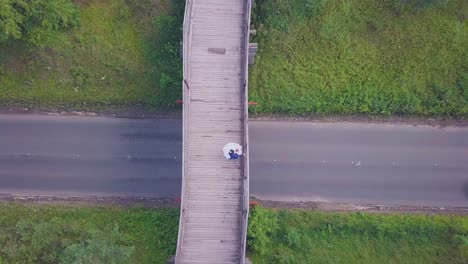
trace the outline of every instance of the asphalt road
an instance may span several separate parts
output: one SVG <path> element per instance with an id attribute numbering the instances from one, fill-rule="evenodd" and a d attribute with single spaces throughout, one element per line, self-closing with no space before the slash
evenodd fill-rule
<path id="1" fill-rule="evenodd" d="M 318 200 L 322 201 L 468 207 L 468 128 L 441 128 L 398 125 L 342 123 L 265 122 L 250 122 L 251 162 L 250 178 L 251 194 L 265 199 L 282 200 Z M 127 119 L 96 117 L 76 117 L 33 115 L 0 115 L 0 194 L 107 195 L 178 196 L 180 191 L 181 175 L 181 120 Z"/>

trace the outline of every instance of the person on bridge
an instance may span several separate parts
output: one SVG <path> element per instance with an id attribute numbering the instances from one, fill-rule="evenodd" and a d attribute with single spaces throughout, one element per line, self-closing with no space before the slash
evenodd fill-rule
<path id="1" fill-rule="evenodd" d="M 237 154 L 232 148 L 229 153 L 230 158 L 233 159 L 237 159 L 242 155 Z"/>
<path id="2" fill-rule="evenodd" d="M 242 147 L 240 144 L 234 143 L 227 143 L 223 148 L 224 157 L 228 160 L 233 159 L 238 159 L 241 155 L 242 157 Z"/>

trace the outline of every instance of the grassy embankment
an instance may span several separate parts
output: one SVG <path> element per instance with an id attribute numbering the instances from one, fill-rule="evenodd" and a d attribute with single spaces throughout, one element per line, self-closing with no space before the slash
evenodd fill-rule
<path id="1" fill-rule="evenodd" d="M 254 263 L 393 263 L 466 263 L 468 259 L 468 216 L 444 216 L 344 213 L 333 213 L 298 211 L 278 211 L 256 207 L 250 217 L 248 238 L 249 254 Z M 118 263 L 162 263 L 175 253 L 179 211 L 175 209 L 151 209 L 114 207 L 26 205 L 0 203 L 0 263 L 111 263 L 113 259 Z"/>
<path id="2" fill-rule="evenodd" d="M 259 52 L 251 71 L 250 84 L 250 100 L 260 102 L 253 110 L 257 113 L 266 114 L 308 115 L 393 115 L 436 116 L 468 118 L 468 3 L 463 0 L 377 0 L 341 0 L 337 1 L 317 0 L 258 0 L 253 15 L 253 23 L 258 29 Z"/>
<path id="3" fill-rule="evenodd" d="M 164 263 L 169 257 L 175 253 L 178 225 L 178 210 L 174 209 L 158 210 L 152 210 L 140 208 L 100 207 L 86 206 L 65 206 L 21 205 L 0 203 L 0 264 L 7 263 L 123 263 Z"/>
<path id="4" fill-rule="evenodd" d="M 180 99 L 181 61 L 179 51 L 184 0 L 157 1 L 139 0 L 134 1 L 116 0 L 74 0 L 80 15 L 80 25 L 70 30 L 62 30 L 55 32 L 54 41 L 43 47 L 27 46 L 22 40 L 12 40 L 0 46 L 0 106 L 11 106 L 56 109 L 78 109 L 91 110 L 129 108 L 137 108 L 167 110 L 175 109 L 175 100 Z"/>
<path id="5" fill-rule="evenodd" d="M 253 263 L 292 263 L 296 264 L 305 263 L 316 263 L 320 264 L 329 263 L 419 263 L 423 264 L 434 263 L 468 263 L 468 218 L 464 216 L 441 216 L 352 213 L 333 213 L 298 211 L 275 211 L 257 207 L 251 215 L 249 225 L 249 244 Z"/>
<path id="6" fill-rule="evenodd" d="M 468 113 L 468 6 L 464 0 L 363 0 L 336 1 L 318 0 L 267 1 L 258 0 L 254 9 L 253 24 L 259 29 L 256 38 L 260 47 L 256 62 L 251 68 L 250 99 L 260 103 L 251 111 L 261 114 L 311 115 L 405 115 L 467 118 Z M 139 0 L 135 1 L 115 0 L 74 0 L 80 11 L 81 25 L 70 31 L 58 32 L 54 42 L 43 48 L 28 48 L 20 41 L 11 41 L 0 47 L 0 106 L 15 106 L 39 108 L 82 109 L 92 110 L 126 108 L 142 108 L 148 110 L 176 110 L 174 101 L 180 98 L 181 63 L 179 54 L 184 0 L 159 1 Z"/>

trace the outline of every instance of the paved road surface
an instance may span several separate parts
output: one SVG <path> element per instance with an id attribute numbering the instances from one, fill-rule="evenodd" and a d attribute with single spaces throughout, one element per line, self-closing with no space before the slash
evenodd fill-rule
<path id="1" fill-rule="evenodd" d="M 281 200 L 318 200 L 340 202 L 383 203 L 414 205 L 455 206 L 468 206 L 468 128 L 446 128 L 416 127 L 407 125 L 343 124 L 327 123 L 323 124 L 284 122 L 251 122 L 251 194 L 262 198 Z M 0 194 L 60 194 L 75 195 L 90 194 L 107 195 L 176 196 L 180 193 L 181 171 L 181 120 L 125 119 L 94 117 L 75 117 L 28 115 L 0 115 Z"/>

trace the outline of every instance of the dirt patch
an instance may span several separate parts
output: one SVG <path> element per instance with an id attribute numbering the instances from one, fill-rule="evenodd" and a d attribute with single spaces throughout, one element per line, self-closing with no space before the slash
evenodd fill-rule
<path id="1" fill-rule="evenodd" d="M 468 127 L 468 120 L 452 119 L 421 118 L 409 117 L 387 117 L 389 118 L 377 117 L 354 116 L 346 117 L 298 117 L 276 116 L 263 116 L 253 115 L 248 119 L 252 121 L 290 121 L 303 122 L 326 123 L 347 122 L 385 124 L 402 124 L 418 126 L 425 125 L 435 127 L 447 127 L 451 126 L 460 127 Z M 0 114 L 32 114 L 53 115 L 76 116 L 104 116 L 122 118 L 145 118 L 168 119 L 182 119 L 182 113 L 180 112 L 149 111 L 144 109 L 139 109 L 135 108 L 131 109 L 111 109 L 113 108 L 95 111 L 86 111 L 55 109 L 41 109 L 18 107 L 0 107 Z"/>
<path id="2" fill-rule="evenodd" d="M 158 16 L 170 14 L 172 10 L 171 1 L 159 0 L 141 0 L 137 1 L 133 0 L 125 0 L 126 4 L 130 9 L 132 14 L 133 20 L 138 26 L 139 30 L 146 36 L 151 35 L 151 27 L 147 26 L 154 22 L 154 18 Z"/>
<path id="3" fill-rule="evenodd" d="M 15 58 L 11 58 L 4 64 L 6 64 L 6 68 L 10 71 L 17 74 L 20 74 L 24 72 L 28 69 L 28 66 L 32 60 L 30 57 L 26 56 L 19 56 Z"/>
<path id="4" fill-rule="evenodd" d="M 158 197 L 160 198 L 146 197 L 120 196 L 64 196 L 42 195 L 10 195 L 0 194 L 0 202 L 10 202 L 30 204 L 62 205 L 85 205 L 108 206 L 112 205 L 125 206 L 141 206 L 151 208 L 180 208 L 180 200 L 173 197 Z"/>
<path id="5" fill-rule="evenodd" d="M 143 118 L 166 119 L 182 119 L 182 113 L 178 112 L 157 112 L 149 111 L 142 109 L 123 109 L 95 111 L 80 111 L 68 110 L 46 109 L 37 109 L 17 107 L 0 107 L 0 114 L 22 114 L 29 115 L 33 114 L 40 115 L 50 115 L 73 116 L 102 116 L 120 118 Z"/>
<path id="6" fill-rule="evenodd" d="M 328 202 L 289 202 L 261 200 L 251 196 L 250 200 L 251 206 L 261 205 L 267 208 L 276 209 L 296 209 L 312 211 L 333 212 L 360 212 L 383 213 L 425 214 L 465 215 L 468 215 L 468 208 L 464 207 L 433 207 L 411 206 L 385 205 L 361 204 L 332 203 Z M 105 206 L 115 205 L 127 207 L 134 206 L 141 206 L 149 208 L 180 208 L 180 197 L 146 197 L 124 196 L 65 196 L 43 195 L 16 195 L 0 194 L 0 202 L 10 202 L 30 204 L 61 205 L 82 205 Z"/>
<path id="7" fill-rule="evenodd" d="M 87 6 L 95 0 L 73 0 L 73 3 L 78 6 L 81 7 L 85 7 Z"/>
<path id="8" fill-rule="evenodd" d="M 0 64 L 2 64 L 6 70 L 15 74 L 21 74 L 29 70 L 31 65 L 34 61 L 34 58 L 27 48 L 26 45 L 18 41 L 17 41 L 13 43 L 9 43 L 5 46 L 1 47 L 0 48 L 6 52 L 0 56 Z M 22 54 L 17 56 L 13 54 Z"/>

